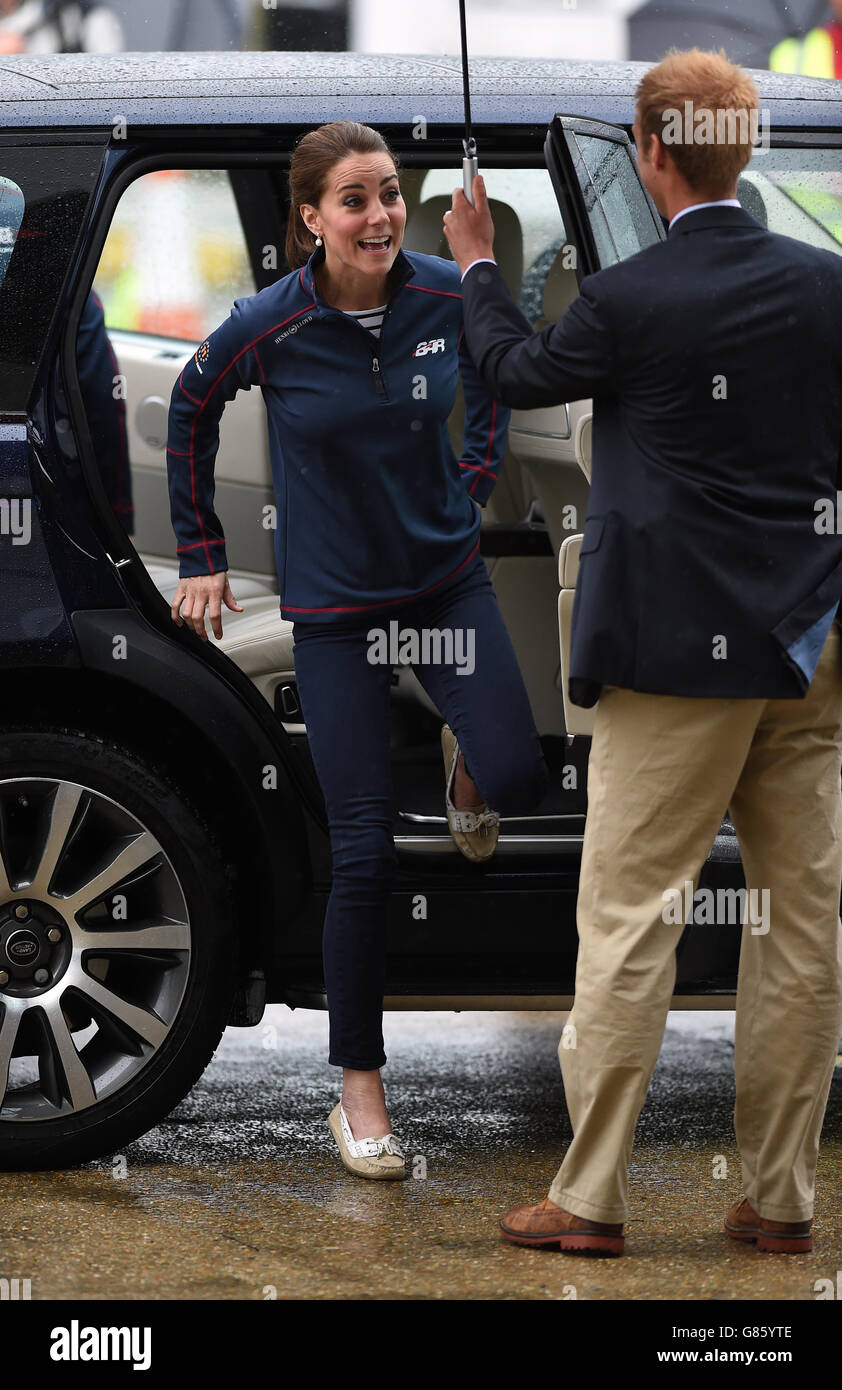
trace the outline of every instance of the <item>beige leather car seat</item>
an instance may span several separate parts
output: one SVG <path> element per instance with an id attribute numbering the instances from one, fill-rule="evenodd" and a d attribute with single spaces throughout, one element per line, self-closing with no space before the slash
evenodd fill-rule
<path id="1" fill-rule="evenodd" d="M 573 607 L 582 538 L 582 532 L 569 536 L 563 541 L 559 553 L 559 578 L 558 615 L 560 658 L 561 667 L 560 674 L 565 723 L 568 736 L 580 734 L 592 735 L 597 706 L 586 708 L 573 704 L 569 698 L 567 682 L 570 670 L 570 649 Z M 580 418 L 575 439 L 575 447 L 578 464 L 589 482 L 591 475 L 591 455 L 592 417 L 590 413 Z"/>
<path id="2" fill-rule="evenodd" d="M 592 402 L 585 400 L 525 411 L 513 411 L 509 434 L 511 448 L 519 457 L 537 495 L 558 561 L 558 624 L 560 659 L 560 682 L 567 735 L 592 733 L 596 707 L 587 710 L 570 702 L 567 689 L 572 611 L 591 471 Z M 560 242 L 543 285 L 541 316 L 531 321 L 538 332 L 562 317 L 579 292 L 575 271 L 568 263 L 566 243 Z M 540 263 L 534 267 L 540 274 Z"/>
<path id="3" fill-rule="evenodd" d="M 529 479 L 528 487 L 539 500 L 556 557 L 565 539 L 582 530 L 587 506 L 588 479 L 576 457 L 576 439 L 583 419 L 592 413 L 591 401 L 580 401 L 527 410 L 513 410 L 509 430 L 509 445 Z M 562 243 L 557 249 L 544 283 L 540 316 L 530 321 L 537 332 L 558 321 L 579 293 L 575 270 L 565 264 L 568 248 Z"/>
<path id="4" fill-rule="evenodd" d="M 292 684 L 295 678 L 293 651 L 293 622 L 282 618 L 279 611 L 279 599 L 277 594 L 270 597 L 241 597 L 235 579 L 231 584 L 235 596 L 242 602 L 245 611 L 239 615 L 222 606 L 223 638 L 214 644 L 234 661 L 251 679 L 273 709 L 278 685 Z M 303 732 L 305 727 L 298 717 L 283 721 L 289 732 Z"/>

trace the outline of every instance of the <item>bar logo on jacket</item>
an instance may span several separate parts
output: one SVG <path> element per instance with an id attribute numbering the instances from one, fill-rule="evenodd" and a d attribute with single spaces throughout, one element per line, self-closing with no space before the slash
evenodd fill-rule
<path id="1" fill-rule="evenodd" d="M 429 353 L 435 353 L 441 351 L 445 351 L 446 341 L 443 337 L 431 340 L 419 342 L 412 355 L 419 356 Z"/>

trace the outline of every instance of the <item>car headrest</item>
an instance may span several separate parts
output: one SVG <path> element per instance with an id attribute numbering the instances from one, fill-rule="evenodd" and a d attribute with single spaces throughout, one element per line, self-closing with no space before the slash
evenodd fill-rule
<path id="1" fill-rule="evenodd" d="M 583 533 L 576 533 L 566 537 L 561 545 L 559 553 L 559 584 L 562 589 L 575 589 L 576 584 Z"/>
<path id="2" fill-rule="evenodd" d="M 520 221 L 515 211 L 508 203 L 489 197 L 488 201 L 495 228 L 493 253 L 513 298 L 517 299 L 520 294 L 523 276 L 523 236 Z M 451 206 L 451 197 L 447 195 L 435 195 L 418 204 L 408 216 L 404 234 L 404 243 L 408 249 L 453 260 L 443 229 L 443 215 Z"/>

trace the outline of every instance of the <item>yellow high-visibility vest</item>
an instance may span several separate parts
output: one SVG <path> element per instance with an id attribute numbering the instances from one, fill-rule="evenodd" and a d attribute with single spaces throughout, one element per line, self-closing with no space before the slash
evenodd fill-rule
<path id="1" fill-rule="evenodd" d="M 774 71 L 820 77 L 834 78 L 837 74 L 836 69 L 835 47 L 833 37 L 827 27 L 818 27 L 810 31 L 803 39 L 787 38 L 776 45 L 770 53 L 769 68 Z"/>

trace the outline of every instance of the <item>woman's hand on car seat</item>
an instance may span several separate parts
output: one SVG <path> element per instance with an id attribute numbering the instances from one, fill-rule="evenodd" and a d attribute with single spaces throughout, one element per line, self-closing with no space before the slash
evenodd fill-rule
<path id="1" fill-rule="evenodd" d="M 180 627 L 185 621 L 204 641 L 208 640 L 205 624 L 205 609 L 207 605 L 212 630 L 216 638 L 222 638 L 221 605 L 223 601 L 231 611 L 244 611 L 242 606 L 234 597 L 228 579 L 227 571 L 221 571 L 214 574 L 181 578 L 171 606 L 171 618 Z M 178 615 L 183 602 L 183 611 Z"/>

